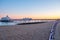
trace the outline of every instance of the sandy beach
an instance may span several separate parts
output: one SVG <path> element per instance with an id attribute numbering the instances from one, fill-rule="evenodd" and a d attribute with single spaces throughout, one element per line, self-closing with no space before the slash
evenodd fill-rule
<path id="1" fill-rule="evenodd" d="M 49 22 L 45 23 L 35 24 L 21 25 L 9 26 L 0 26 L 0 40 L 48 40 L 50 33 L 51 28 L 54 22 Z"/>

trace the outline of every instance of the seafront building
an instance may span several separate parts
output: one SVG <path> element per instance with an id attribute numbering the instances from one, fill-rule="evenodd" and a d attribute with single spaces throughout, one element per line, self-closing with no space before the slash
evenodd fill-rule
<path id="1" fill-rule="evenodd" d="M 6 17 L 2 17 L 0 20 L 2 22 L 11 22 L 12 21 L 10 17 L 7 15 Z"/>

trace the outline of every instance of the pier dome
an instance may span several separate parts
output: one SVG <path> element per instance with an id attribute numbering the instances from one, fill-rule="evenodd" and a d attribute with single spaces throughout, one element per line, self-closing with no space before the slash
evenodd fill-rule
<path id="1" fill-rule="evenodd" d="M 7 17 L 2 17 L 1 20 L 1 22 L 10 22 L 11 20 L 9 16 L 5 16 Z"/>

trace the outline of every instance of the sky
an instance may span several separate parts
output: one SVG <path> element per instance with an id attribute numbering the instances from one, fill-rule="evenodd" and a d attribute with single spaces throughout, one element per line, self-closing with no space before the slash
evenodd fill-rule
<path id="1" fill-rule="evenodd" d="M 7 15 L 12 18 L 17 19 L 18 19 L 26 17 L 36 19 L 56 19 L 60 18 L 60 0 L 0 0 L 0 18 L 6 16 Z"/>

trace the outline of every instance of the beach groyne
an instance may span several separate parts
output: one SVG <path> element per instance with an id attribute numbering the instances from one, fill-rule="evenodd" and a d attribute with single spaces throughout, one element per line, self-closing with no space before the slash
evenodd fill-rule
<path id="1" fill-rule="evenodd" d="M 47 23 L 45 22 L 29 22 L 27 23 L 19 23 L 16 25 L 21 25 L 32 24 L 36 24 L 43 23 Z"/>
<path id="2" fill-rule="evenodd" d="M 52 26 L 49 38 L 49 40 L 54 40 L 55 31 L 58 23 L 58 20 L 56 20 Z"/>

